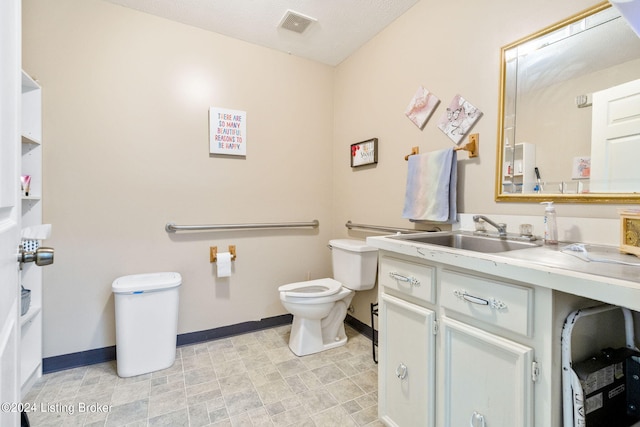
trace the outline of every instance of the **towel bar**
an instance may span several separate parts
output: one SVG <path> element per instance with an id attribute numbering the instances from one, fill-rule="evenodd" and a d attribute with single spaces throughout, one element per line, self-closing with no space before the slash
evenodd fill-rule
<path id="1" fill-rule="evenodd" d="M 461 150 L 470 152 L 468 158 L 478 157 L 479 153 L 479 134 L 470 134 L 469 137 L 469 142 L 463 146 L 455 147 L 453 151 L 459 151 Z M 405 160 L 408 161 L 409 157 L 413 155 L 419 154 L 419 147 L 412 147 L 411 153 L 405 156 Z"/>
<path id="2" fill-rule="evenodd" d="M 470 134 L 469 137 L 469 141 L 466 145 L 459 147 L 454 148 L 455 151 L 463 150 L 469 152 L 469 158 L 478 157 L 479 153 L 479 134 Z"/>
<path id="3" fill-rule="evenodd" d="M 419 154 L 419 147 L 417 146 L 413 146 L 415 147 L 412 147 L 411 153 L 405 156 L 405 160 L 408 161 L 409 157 L 413 155 Z"/>

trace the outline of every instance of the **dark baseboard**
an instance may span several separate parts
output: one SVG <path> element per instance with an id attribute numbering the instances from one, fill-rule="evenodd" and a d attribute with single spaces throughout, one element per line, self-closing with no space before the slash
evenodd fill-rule
<path id="1" fill-rule="evenodd" d="M 183 346 L 242 334 L 292 323 L 292 314 L 286 314 L 255 321 L 245 322 L 213 329 L 182 334 L 177 336 L 177 346 Z M 116 346 L 102 348 L 45 358 L 43 360 L 43 373 L 46 374 L 78 367 L 107 362 L 116 359 Z M 373 331 L 370 326 L 347 314 L 345 322 L 357 331 L 371 339 Z"/>
<path id="2" fill-rule="evenodd" d="M 177 345 L 180 346 L 198 343 L 242 334 L 270 328 L 277 326 L 291 324 L 293 316 L 289 314 L 262 319 L 259 321 L 251 321 L 203 331 L 194 332 L 178 335 L 177 340 Z"/>
<path id="3" fill-rule="evenodd" d="M 85 366 L 115 360 L 116 356 L 116 347 L 114 346 L 100 348 L 74 353 L 51 357 L 45 358 L 43 360 L 43 374 L 55 372 L 82 366 Z"/>
<path id="4" fill-rule="evenodd" d="M 364 323 L 352 316 L 348 314 L 346 317 L 345 322 L 354 329 L 371 340 L 373 335 L 373 328 L 369 324 Z"/>

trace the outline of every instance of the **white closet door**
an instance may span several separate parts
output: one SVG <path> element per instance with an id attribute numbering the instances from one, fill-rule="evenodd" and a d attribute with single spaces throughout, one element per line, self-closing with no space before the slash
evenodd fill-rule
<path id="1" fill-rule="evenodd" d="M 640 169 L 637 164 L 640 153 L 640 79 L 593 93 L 592 119 L 591 178 L 590 191 L 595 192 L 640 192 Z"/>
<path id="2" fill-rule="evenodd" d="M 21 62 L 20 50 L 21 30 L 21 2 L 17 0 L 2 0 L 0 4 L 0 24 L 3 34 L 0 38 L 0 56 L 2 63 L 0 70 L 0 275 L 1 279 L 0 284 L 0 402 L 4 406 L 0 412 L 0 426 L 13 426 L 19 424 L 19 413 L 16 404 L 20 402 L 19 365 L 19 349 L 20 335 L 19 322 L 20 300 L 17 256 L 20 239 L 21 218 L 20 213 L 19 189 L 20 127 Z"/>

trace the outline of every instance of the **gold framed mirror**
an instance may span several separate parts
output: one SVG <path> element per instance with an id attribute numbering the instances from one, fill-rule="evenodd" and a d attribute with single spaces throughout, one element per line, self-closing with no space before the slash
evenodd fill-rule
<path id="1" fill-rule="evenodd" d="M 542 201 L 592 203 L 640 203 L 640 39 L 614 7 L 605 2 L 503 47 L 501 53 L 495 200 L 503 202 L 537 202 Z"/>

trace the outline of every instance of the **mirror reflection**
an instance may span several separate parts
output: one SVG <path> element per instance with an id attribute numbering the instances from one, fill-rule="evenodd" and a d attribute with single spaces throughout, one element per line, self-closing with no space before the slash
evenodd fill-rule
<path id="1" fill-rule="evenodd" d="M 616 10 L 606 3 L 503 48 L 502 53 L 499 151 L 496 185 L 496 200 L 526 200 L 539 198 L 561 201 L 588 201 L 596 199 L 609 199 L 640 202 L 640 176 L 640 59 L 640 39 Z"/>

